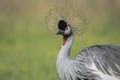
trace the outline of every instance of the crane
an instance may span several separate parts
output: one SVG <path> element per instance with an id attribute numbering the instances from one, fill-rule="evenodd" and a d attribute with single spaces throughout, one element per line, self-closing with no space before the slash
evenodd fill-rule
<path id="1" fill-rule="evenodd" d="M 73 43 L 74 37 L 74 33 L 71 26 L 69 25 L 68 24 L 65 20 L 61 19 L 58 23 L 58 32 L 55 34 L 60 35 L 64 36 L 63 37 L 63 41 L 62 46 L 59 52 L 57 59 L 56 66 L 57 64 L 57 69 L 59 77 L 60 80 L 120 80 L 120 46 L 108 45 L 95 45 L 84 49 L 73 59 L 70 58 L 70 53 L 71 47 Z"/>

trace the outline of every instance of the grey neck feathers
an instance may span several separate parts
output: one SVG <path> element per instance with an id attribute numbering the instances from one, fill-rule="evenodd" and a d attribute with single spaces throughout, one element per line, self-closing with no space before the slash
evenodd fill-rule
<path id="1" fill-rule="evenodd" d="M 69 65 L 69 63 L 71 60 L 70 55 L 70 51 L 73 41 L 74 37 L 73 39 L 73 35 L 71 35 L 71 36 L 67 38 L 67 41 L 65 45 L 62 45 L 62 46 L 59 52 L 57 59 L 57 68 L 59 76 L 62 77 L 63 76 L 65 71 L 63 70 L 66 70 L 65 67 L 68 63 Z"/>
<path id="2" fill-rule="evenodd" d="M 69 37 L 68 37 L 64 46 L 63 44 L 60 50 L 57 58 L 58 60 L 63 59 L 70 59 L 70 50 L 74 39 L 73 35 Z"/>

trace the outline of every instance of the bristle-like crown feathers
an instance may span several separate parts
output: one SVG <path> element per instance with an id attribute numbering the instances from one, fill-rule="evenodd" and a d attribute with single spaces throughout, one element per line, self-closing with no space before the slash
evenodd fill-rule
<path id="1" fill-rule="evenodd" d="M 48 27 L 51 31 L 55 32 L 59 30 L 58 29 L 62 30 L 66 30 L 65 29 L 69 24 L 69 28 L 70 26 L 72 30 L 74 33 L 79 33 L 83 32 L 84 25 L 83 27 L 82 23 L 83 25 L 85 20 L 84 21 L 84 17 L 81 16 L 79 12 L 80 11 L 75 11 L 74 9 L 62 8 L 54 8 L 50 10 L 48 15 L 46 17 L 48 25 Z"/>

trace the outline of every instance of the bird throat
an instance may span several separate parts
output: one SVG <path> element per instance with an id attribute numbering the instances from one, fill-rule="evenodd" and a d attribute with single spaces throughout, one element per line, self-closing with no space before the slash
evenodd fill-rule
<path id="1" fill-rule="evenodd" d="M 62 45 L 64 46 L 67 42 L 67 40 L 72 34 L 73 36 L 72 30 L 71 33 L 67 35 L 63 35 L 63 41 Z"/>
<path id="2" fill-rule="evenodd" d="M 67 40 L 68 39 L 63 39 L 63 41 L 62 45 L 64 46 L 66 44 Z"/>
<path id="3" fill-rule="evenodd" d="M 64 46 L 66 44 L 67 40 L 70 36 L 71 35 L 63 35 L 63 40 L 62 45 Z"/>

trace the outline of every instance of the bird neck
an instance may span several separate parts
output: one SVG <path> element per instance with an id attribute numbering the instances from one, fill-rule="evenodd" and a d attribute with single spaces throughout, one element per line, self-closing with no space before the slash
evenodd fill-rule
<path id="1" fill-rule="evenodd" d="M 71 48 L 74 38 L 74 36 L 72 35 L 67 38 L 63 38 L 63 42 L 62 46 L 58 55 L 58 58 L 57 59 L 61 61 L 62 59 L 64 61 L 66 59 L 70 59 L 70 52 Z"/>

